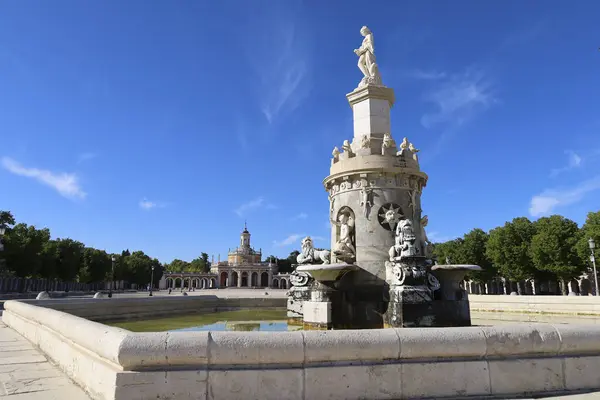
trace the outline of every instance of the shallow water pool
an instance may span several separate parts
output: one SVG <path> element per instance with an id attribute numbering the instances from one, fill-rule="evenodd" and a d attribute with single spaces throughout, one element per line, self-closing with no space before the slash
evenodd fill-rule
<path id="1" fill-rule="evenodd" d="M 109 325 L 126 329 L 131 331 L 139 332 L 174 331 L 288 331 L 301 330 L 301 326 L 288 324 L 285 310 L 239 310 L 206 314 L 197 314 L 142 320 L 109 323 Z M 533 323 L 576 324 L 600 324 L 600 319 L 595 317 L 575 316 L 566 316 L 538 314 L 494 313 L 486 312 L 472 312 L 472 324 L 478 326 L 485 326 L 512 323 Z"/>

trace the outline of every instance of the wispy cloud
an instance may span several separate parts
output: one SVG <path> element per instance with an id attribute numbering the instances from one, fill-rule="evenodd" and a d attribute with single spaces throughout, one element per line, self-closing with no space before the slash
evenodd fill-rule
<path id="1" fill-rule="evenodd" d="M 277 247 L 282 247 L 291 245 L 296 243 L 302 238 L 306 236 L 307 235 L 301 234 L 291 234 L 284 238 L 285 239 L 279 241 L 275 240 L 273 241 L 273 245 Z"/>
<path id="2" fill-rule="evenodd" d="M 147 198 L 143 198 L 143 199 L 139 201 L 138 205 L 142 210 L 149 211 L 156 208 L 162 208 L 167 207 L 165 203 L 148 200 Z"/>
<path id="3" fill-rule="evenodd" d="M 308 214 L 302 212 L 296 215 L 291 218 L 292 221 L 300 220 L 304 220 L 308 218 Z"/>
<path id="4" fill-rule="evenodd" d="M 79 164 L 93 159 L 97 157 L 97 154 L 89 152 L 87 152 L 85 153 L 79 154 L 77 158 L 77 164 Z"/>
<path id="5" fill-rule="evenodd" d="M 3 168 L 16 175 L 31 178 L 42 184 L 50 187 L 57 191 L 60 195 L 70 199 L 84 199 L 87 195 L 82 189 L 77 175 L 73 173 L 59 173 L 36 168 L 28 168 L 23 166 L 15 160 L 7 157 L 2 157 L 2 164 Z"/>
<path id="6" fill-rule="evenodd" d="M 258 92 L 260 109 L 269 124 L 295 110 L 307 96 L 310 90 L 309 74 L 310 70 L 309 55 L 307 43 L 308 39 L 304 35 L 307 30 L 299 29 L 299 20 L 294 12 L 288 7 L 278 7 L 269 2 L 269 7 L 264 11 L 267 15 L 255 19 L 255 24 L 251 27 L 253 34 L 247 37 L 252 42 L 248 44 L 250 62 L 256 72 L 259 82 Z"/>
<path id="7" fill-rule="evenodd" d="M 436 80 L 443 79 L 447 77 L 447 73 L 442 71 L 443 72 L 433 70 L 429 71 L 419 70 L 421 69 L 417 69 L 407 73 L 407 76 L 414 79 L 423 80 Z"/>
<path id="8" fill-rule="evenodd" d="M 261 196 L 242 204 L 234 210 L 237 215 L 241 217 L 248 213 L 250 211 L 258 209 L 264 207 L 268 209 L 275 209 L 278 207 L 272 203 L 268 203 L 264 197 Z"/>
<path id="9" fill-rule="evenodd" d="M 298 243 L 302 239 L 308 235 L 305 234 L 294 233 L 289 235 L 282 240 L 274 240 L 273 245 L 277 247 L 283 247 L 292 245 Z M 314 236 L 310 235 L 313 241 L 328 241 L 328 239 L 324 237 L 320 236 Z"/>
<path id="10" fill-rule="evenodd" d="M 431 232 L 427 232 L 427 236 L 430 241 L 434 243 L 442 243 L 454 239 L 453 237 L 445 235 L 440 234 L 439 232 L 433 231 Z"/>
<path id="11" fill-rule="evenodd" d="M 493 82 L 480 70 L 469 68 L 466 72 L 450 76 L 444 79 L 439 79 L 437 84 L 423 96 L 425 101 L 433 104 L 436 110 L 422 115 L 421 124 L 427 129 L 442 124 L 456 127 L 462 125 L 480 112 L 487 109 L 498 100 L 495 94 Z"/>
<path id="12" fill-rule="evenodd" d="M 557 208 L 564 207 L 579 202 L 589 193 L 595 191 L 600 190 L 600 176 L 583 182 L 571 188 L 564 188 L 548 189 L 538 195 L 532 197 L 530 204 L 529 212 L 531 216 L 536 217 L 551 214 Z"/>
<path id="13" fill-rule="evenodd" d="M 568 157 L 568 163 L 565 167 L 554 169 L 550 172 L 550 177 L 555 177 L 560 174 L 576 168 L 579 168 L 582 164 L 583 158 L 578 154 L 571 150 L 566 150 L 565 153 Z"/>

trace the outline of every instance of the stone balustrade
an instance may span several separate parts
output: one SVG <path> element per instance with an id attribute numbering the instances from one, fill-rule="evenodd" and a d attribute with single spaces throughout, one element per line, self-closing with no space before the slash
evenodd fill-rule
<path id="1" fill-rule="evenodd" d="M 565 393 L 571 391 L 600 388 L 600 327 L 592 325 L 521 324 L 480 327 L 274 332 L 173 332 L 135 333 L 101 324 L 59 311 L 19 301 L 10 301 L 5 304 L 3 321 L 35 344 L 95 399 L 146 399 L 165 398 L 188 399 L 396 399 L 426 396 L 436 398 L 448 396 L 503 396 L 544 393 Z M 110 302 L 111 307 L 119 307 L 119 300 Z"/>

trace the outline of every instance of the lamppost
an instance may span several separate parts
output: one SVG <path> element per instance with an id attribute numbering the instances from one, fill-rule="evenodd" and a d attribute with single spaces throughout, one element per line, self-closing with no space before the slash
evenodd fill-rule
<path id="1" fill-rule="evenodd" d="M 150 285 L 149 296 L 153 296 L 153 275 L 155 267 L 153 266 L 151 266 L 151 281 Z"/>
<path id="2" fill-rule="evenodd" d="M 590 259 L 592 263 L 595 283 L 595 293 L 597 297 L 599 295 L 598 290 L 599 292 L 598 283 L 598 277 L 596 267 L 595 256 L 594 252 L 595 246 L 595 241 L 591 237 L 588 241 L 588 243 L 591 253 Z"/>
<path id="3" fill-rule="evenodd" d="M 112 292 L 114 280 L 114 275 L 115 265 L 116 259 L 114 255 L 111 258 L 111 280 L 109 286 L 109 292 L 108 297 L 111 298 L 112 298 Z"/>
<path id="4" fill-rule="evenodd" d="M 6 229 L 6 225 L 2 224 L 0 224 L 0 279 L 3 275 L 4 271 L 4 259 L 2 258 L 2 254 L 4 250 L 4 245 L 3 240 Z"/>

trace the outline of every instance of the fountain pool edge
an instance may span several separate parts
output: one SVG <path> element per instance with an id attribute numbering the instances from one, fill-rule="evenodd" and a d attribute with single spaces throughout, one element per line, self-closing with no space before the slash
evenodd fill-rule
<path id="1" fill-rule="evenodd" d="M 59 311 L 17 301 L 8 301 L 2 320 L 37 346 L 95 399 L 122 399 L 168 397 L 178 399 L 256 399 L 383 399 L 396 398 L 510 395 L 557 393 L 600 388 L 600 378 L 596 372 L 600 366 L 600 328 L 592 325 L 517 324 L 487 327 L 390 329 L 333 331 L 259 332 L 173 332 L 135 333 L 97 323 Z"/>

